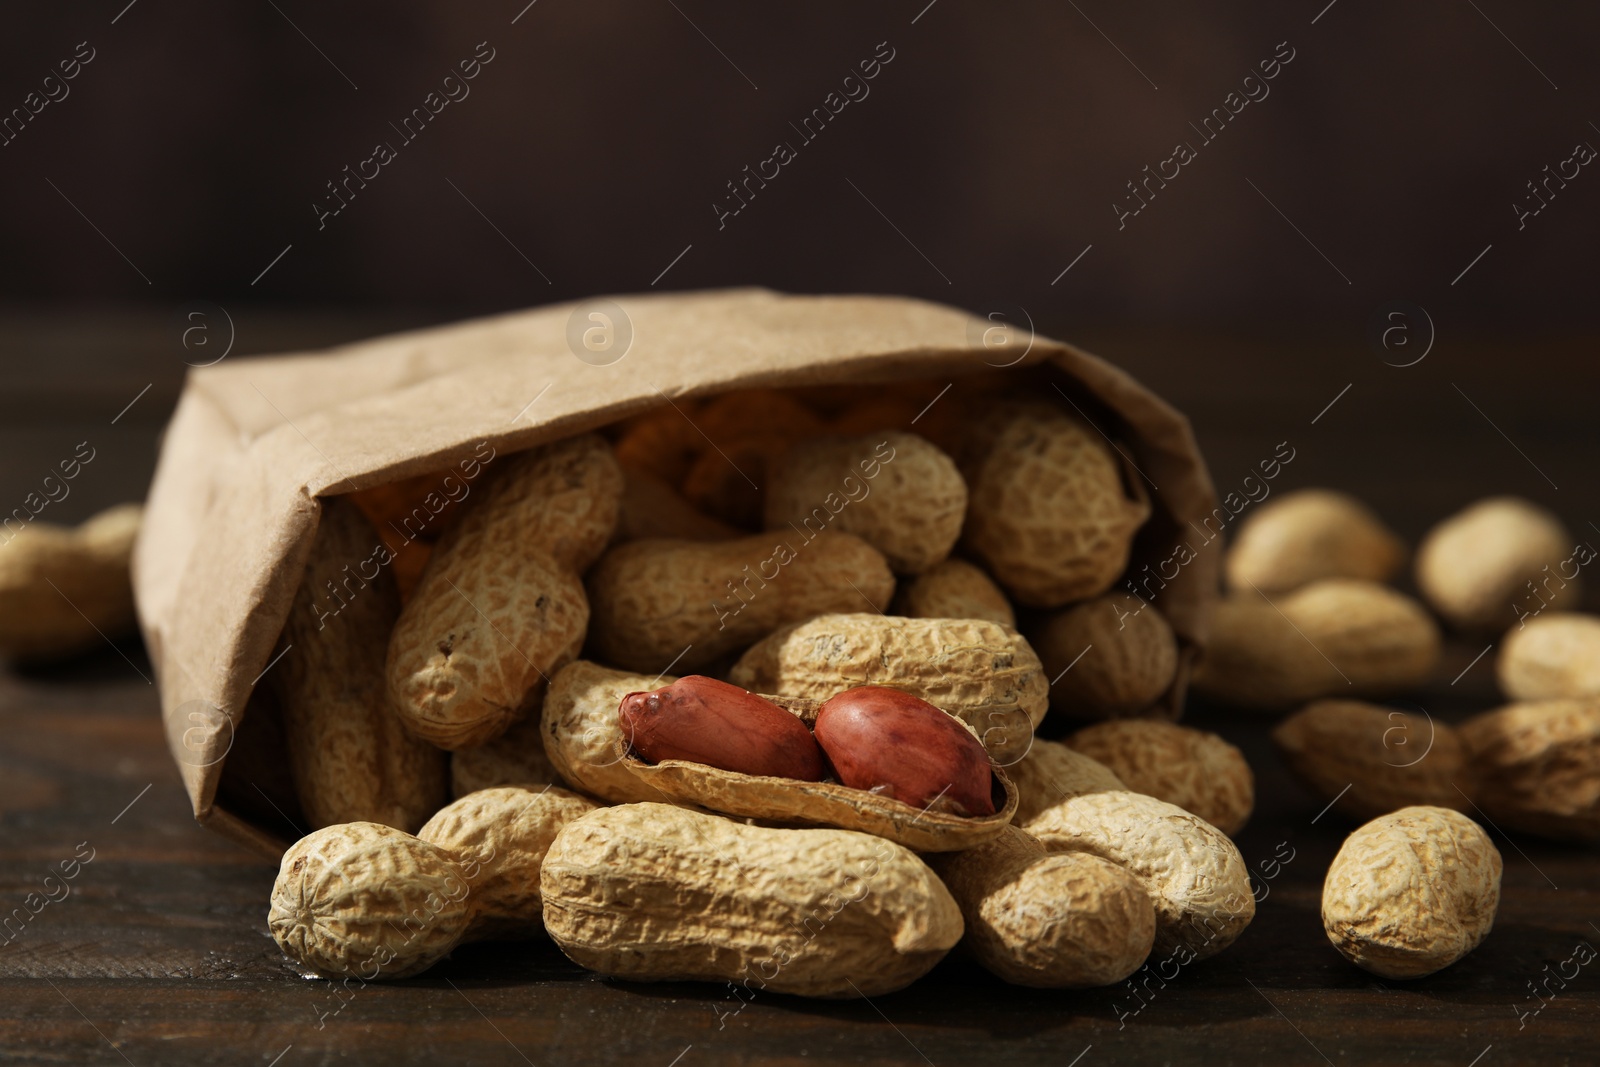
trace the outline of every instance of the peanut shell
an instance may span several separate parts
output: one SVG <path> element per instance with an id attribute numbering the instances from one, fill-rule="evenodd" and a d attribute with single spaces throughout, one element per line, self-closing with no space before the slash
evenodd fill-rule
<path id="1" fill-rule="evenodd" d="M 1037 656 L 1016 630 L 983 620 L 917 619 L 861 613 L 824 615 L 778 630 L 749 649 L 729 672 L 728 681 L 754 692 L 824 700 L 845 689 L 863 685 L 879 685 L 904 690 L 960 718 L 976 732 L 995 761 L 1006 766 L 1026 753 L 1035 728 L 1047 710 L 1047 682 Z"/>
<path id="2" fill-rule="evenodd" d="M 469 888 L 460 866 L 449 852 L 404 832 L 375 823 L 357 822 L 324 827 L 299 840 L 284 854 L 272 893 L 268 922 L 272 937 L 290 958 L 327 978 L 398 979 L 422 972 L 447 955 L 460 942 L 470 923 Z"/>
<path id="3" fill-rule="evenodd" d="M 903 988 L 932 968 L 962 937 L 960 910 L 935 874 L 909 850 L 876 836 L 839 830 L 799 830 L 756 827 L 663 804 L 631 804 L 597 810 L 562 829 L 546 855 L 540 876 L 546 928 L 561 949 L 578 964 L 617 977 L 639 980 L 740 982 L 748 988 L 826 998 L 873 997 Z"/>
<path id="4" fill-rule="evenodd" d="M 542 717 L 530 716 L 514 724 L 498 737 L 489 742 L 450 753 L 451 794 L 454 800 L 481 789 L 517 785 L 523 786 L 562 785 L 564 781 L 546 755 L 543 742 Z"/>
<path id="5" fill-rule="evenodd" d="M 1459 733 L 1447 723 L 1419 715 L 1356 701 L 1320 699 L 1279 723 L 1272 736 L 1280 754 L 1306 785 L 1341 812 L 1356 819 L 1369 819 L 1411 805 L 1428 805 L 1468 811 L 1474 786 L 1468 753 Z"/>
<path id="6" fill-rule="evenodd" d="M 1229 836 L 1236 836 L 1250 817 L 1254 802 L 1254 775 L 1240 750 L 1215 734 L 1169 723 L 1149 720 L 1124 720 L 1096 724 L 1082 729 L 1067 739 L 1068 746 L 1108 767 L 1132 791 L 1156 797 L 1203 818 Z"/>
<path id="7" fill-rule="evenodd" d="M 882 554 L 852 535 L 824 532 L 806 540 L 801 534 L 773 532 L 715 544 L 651 539 L 621 545 L 608 552 L 589 576 L 588 586 L 593 615 L 591 648 L 598 658 L 631 670 L 697 670 L 787 624 L 825 612 L 887 606 L 895 583 Z"/>
<path id="8" fill-rule="evenodd" d="M 1574 552 L 1574 539 L 1554 514 L 1521 498 L 1504 496 L 1484 499 L 1439 523 L 1428 533 L 1418 549 L 1415 566 L 1417 584 L 1425 600 L 1452 626 L 1472 633 L 1505 630 L 1534 604 L 1557 609 L 1575 608 L 1581 601 L 1581 581 L 1560 579 L 1547 586 L 1542 583 Z M 1535 600 L 1530 582 L 1549 595 Z"/>
<path id="9" fill-rule="evenodd" d="M 1328 938 L 1343 956 L 1365 970 L 1392 979 L 1422 978 L 1454 963 L 1480 944 L 1492 928 L 1499 901 L 1502 861 L 1497 849 L 1476 822 L 1454 810 L 1416 805 L 1375 819 L 1348 836 L 1328 871 L 1322 893 L 1322 919 Z"/>
<path id="10" fill-rule="evenodd" d="M 1437 627 L 1418 602 L 1384 586 L 1353 579 L 1325 579 L 1305 586 L 1273 602 L 1254 592 L 1222 600 L 1213 613 L 1211 639 L 1192 680 L 1196 692 L 1242 707 L 1277 711 L 1325 696 L 1382 696 L 1416 687 L 1428 679 L 1440 656 L 1441 638 Z"/>
<path id="11" fill-rule="evenodd" d="M 1084 988 L 1114 984 L 1136 971 L 1152 949 L 1156 912 L 1139 879 L 1127 870 L 1100 857 L 1081 852 L 1050 854 L 1038 840 L 1013 825 L 994 839 L 963 851 L 932 856 L 928 860 L 950 891 L 961 910 L 966 928 L 965 942 L 981 965 L 1008 983 L 1041 988 Z"/>
<path id="12" fill-rule="evenodd" d="M 22 659 L 45 659 L 73 654 L 99 646 L 110 636 L 131 631 L 135 625 L 133 594 L 129 576 L 130 556 L 140 527 L 142 506 L 120 505 L 96 514 L 78 527 L 64 527 L 34 519 L 22 526 L 10 515 L 0 530 L 0 656 Z M 20 505 L 14 510 L 27 516 L 28 507 Z"/>
<path id="13" fill-rule="evenodd" d="M 616 803 L 662 800 L 662 792 L 637 778 L 621 762 L 618 746 L 623 740 L 618 714 L 619 703 L 630 693 L 647 690 L 675 681 L 675 677 L 642 675 L 611 669 L 583 659 L 567 665 L 553 677 L 543 708 L 541 732 L 545 754 L 562 780 L 579 790 Z"/>
<path id="14" fill-rule="evenodd" d="M 1592 699 L 1517 703 L 1472 718 L 1459 728 L 1479 784 L 1474 798 L 1496 823 L 1546 837 L 1600 842 L 1600 700 Z"/>
<path id="15" fill-rule="evenodd" d="M 563 827 L 599 807 L 594 802 L 562 788 L 548 785 L 534 789 L 518 786 L 495 787 L 472 793 L 437 811 L 416 836 L 451 853 L 469 884 L 471 918 L 463 940 L 532 936 L 542 932 L 542 901 L 539 894 L 539 869 L 551 842 Z"/>
<path id="16" fill-rule="evenodd" d="M 983 619 L 1016 628 L 1015 614 L 1003 591 L 979 567 L 964 560 L 946 559 L 901 585 L 889 613 L 917 618 Z"/>
<path id="17" fill-rule="evenodd" d="M 1007 773 L 1017 786 L 1019 802 L 1013 822 L 1022 827 L 1046 809 L 1070 798 L 1088 793 L 1107 791 L 1126 791 L 1130 788 L 1109 768 L 1094 759 L 1058 742 L 1035 738 L 1025 757 L 1007 767 Z"/>
<path id="18" fill-rule="evenodd" d="M 918 575 L 944 560 L 960 536 L 967 505 L 967 488 L 953 460 L 921 436 L 893 430 L 854 438 L 818 438 L 796 444 L 770 466 L 764 513 L 766 528 L 780 531 L 795 527 L 811 530 L 830 529 L 859 536 L 881 551 L 895 573 Z"/>
<path id="19" fill-rule="evenodd" d="M 1124 473 L 1125 461 L 1096 430 L 1048 402 L 999 403 L 976 419 L 961 450 L 961 467 L 970 493 L 963 541 L 1017 602 L 1036 607 L 1058 607 L 1106 592 L 1126 568 L 1134 534 L 1150 515 L 1149 499 L 1137 478 Z"/>
<path id="20" fill-rule="evenodd" d="M 1051 806 L 1028 822 L 1024 828 L 1053 852 L 1087 852 L 1116 863 L 1138 876 L 1154 904 L 1156 919 L 1155 948 L 1162 950 L 1186 949 L 1196 960 L 1212 956 L 1236 940 L 1255 915 L 1255 900 L 1244 860 L 1230 839 L 1210 823 L 1174 805 L 1138 793 L 1109 791 L 1082 794 Z"/>
<path id="21" fill-rule="evenodd" d="M 1177 642 L 1170 624 L 1153 605 L 1122 592 L 1111 592 L 1057 614 L 1040 628 L 1032 641 L 1048 677 L 1052 680 L 1051 707 L 1064 715 L 1082 719 L 1118 718 L 1147 711 L 1171 688 L 1178 668 Z"/>
<path id="22" fill-rule="evenodd" d="M 485 743 L 539 706 L 549 676 L 579 653 L 590 614 L 579 574 L 602 551 L 615 525 L 622 476 L 604 440 L 588 434 L 504 459 L 465 506 L 456 524 L 441 539 L 412 599 L 406 604 L 390 638 L 387 670 L 390 699 L 412 733 L 443 748 L 456 749 Z"/>
<path id="23" fill-rule="evenodd" d="M 1224 567 L 1229 589 L 1241 592 L 1259 590 L 1270 595 L 1287 592 L 1319 579 L 1339 577 L 1388 582 L 1396 576 L 1405 561 L 1406 546 L 1366 505 L 1346 493 L 1325 489 L 1306 489 L 1289 493 L 1256 509 L 1242 523 L 1228 551 Z"/>
<path id="24" fill-rule="evenodd" d="M 627 740 L 619 737 L 614 752 L 617 762 L 656 798 L 731 816 L 790 826 L 826 827 L 871 833 L 920 852 L 941 852 L 967 848 L 997 836 L 1014 817 L 1018 796 L 1016 787 L 1002 771 L 993 771 L 992 797 L 996 813 L 980 817 L 961 816 L 830 781 L 810 782 L 796 779 L 743 774 L 696 763 L 674 760 L 648 763 L 629 750 Z M 767 697 L 809 725 L 814 724 L 821 702 L 797 698 Z"/>
<path id="25" fill-rule="evenodd" d="M 1540 615 L 1508 633 L 1499 652 L 1496 671 L 1501 690 L 1512 701 L 1529 701 L 1600 696 L 1600 617 L 1575 613 L 1554 612 Z"/>
<path id="26" fill-rule="evenodd" d="M 373 566 L 370 580 L 364 573 L 381 538 L 350 500 L 325 499 L 309 558 L 281 637 L 286 648 L 273 675 L 282 711 L 289 765 L 302 811 L 313 829 L 338 823 L 375 822 L 413 833 L 446 801 L 446 754 L 410 734 L 387 703 L 385 661 L 390 633 L 401 610 L 394 577 L 388 566 Z"/>

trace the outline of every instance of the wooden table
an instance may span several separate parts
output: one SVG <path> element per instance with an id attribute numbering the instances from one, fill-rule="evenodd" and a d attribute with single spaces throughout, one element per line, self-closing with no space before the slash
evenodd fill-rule
<path id="1" fill-rule="evenodd" d="M 1600 970 L 1589 966 L 1541 1007 L 1529 988 L 1583 941 L 1600 947 L 1600 859 L 1593 850 L 1495 834 L 1505 859 L 1504 893 L 1496 930 L 1476 953 L 1436 977 L 1405 983 L 1380 980 L 1345 963 L 1326 942 L 1317 916 L 1321 877 L 1351 824 L 1293 783 L 1266 743 L 1268 720 L 1194 705 L 1187 720 L 1239 743 L 1257 772 L 1258 812 L 1237 842 L 1253 870 L 1292 850 L 1293 858 L 1267 879 L 1256 922 L 1232 949 L 1134 997 L 1127 987 L 1051 993 L 1008 987 L 961 961 L 948 961 L 908 991 L 867 1002 L 829 1003 L 762 995 L 744 1007 L 721 986 L 619 984 L 579 970 L 547 943 L 467 947 L 423 978 L 344 991 L 304 976 L 277 950 L 264 925 L 273 870 L 195 825 L 162 737 L 149 666 L 135 641 L 47 670 L 0 673 L 0 904 L 23 910 L 32 892 L 39 911 L 0 936 L 0 1059 L 32 1063 L 231 1064 L 394 1063 L 613 1064 L 692 1067 L 708 1063 L 1166 1064 L 1594 1063 Z M 1191 414 L 1219 486 L 1227 489 L 1283 439 L 1298 453 L 1277 489 L 1334 483 L 1363 493 L 1408 537 L 1473 497 L 1509 490 L 1551 503 L 1579 534 L 1600 518 L 1589 475 L 1600 455 L 1591 415 L 1600 369 L 1578 340 L 1442 348 L 1413 369 L 1386 367 L 1358 340 L 1263 332 L 1246 337 L 1128 330 L 1079 335 L 1087 346 L 1118 360 Z M 182 361 L 150 315 L 0 321 L 5 349 L 50 348 L 4 395 L 0 492 L 20 497 L 54 449 L 92 434 L 111 458 L 60 517 L 141 495 L 153 458 L 152 444 L 177 390 Z M 1444 721 L 1493 705 L 1492 652 L 1464 671 L 1484 646 L 1457 642 L 1417 704 Z M 255 315 L 256 348 L 346 338 L 395 321 Z M 42 904 L 45 876 L 75 855 L 83 863 L 65 898 Z M 153 388 L 114 425 L 109 421 L 147 381 Z"/>

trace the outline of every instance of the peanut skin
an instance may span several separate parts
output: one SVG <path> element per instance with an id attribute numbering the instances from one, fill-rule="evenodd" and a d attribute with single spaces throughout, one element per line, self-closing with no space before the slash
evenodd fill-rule
<path id="1" fill-rule="evenodd" d="M 620 728 L 636 754 L 649 761 L 685 760 L 739 773 L 819 781 L 823 776 L 822 754 L 814 737 L 799 718 L 754 694 L 731 684 L 693 674 L 653 692 L 634 692 L 623 698 L 619 711 Z"/>
<path id="2" fill-rule="evenodd" d="M 844 785 L 886 795 L 916 807 L 966 816 L 993 815 L 991 763 L 981 742 L 959 719 L 908 693 L 880 686 L 862 686 L 838 694 L 822 704 L 815 721 L 815 735 Z"/>

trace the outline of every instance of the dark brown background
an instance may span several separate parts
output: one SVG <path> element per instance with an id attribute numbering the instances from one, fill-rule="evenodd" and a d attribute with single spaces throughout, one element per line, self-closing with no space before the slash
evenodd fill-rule
<path id="1" fill-rule="evenodd" d="M 0 290 L 16 298 L 357 302 L 480 310 L 646 287 L 688 244 L 695 246 L 660 284 L 684 289 L 757 282 L 795 291 L 903 291 L 973 306 L 996 300 L 1028 306 L 1049 333 L 1117 317 L 1315 321 L 1341 336 L 1359 337 L 1370 311 L 1390 299 L 1425 305 L 1447 333 L 1469 323 L 1524 329 L 1588 322 L 1600 196 L 1587 169 L 1520 233 L 1510 204 L 1581 139 L 1600 145 L 1593 47 L 1600 15 L 1588 5 L 1339 0 L 1312 25 L 1328 0 L 1220 4 L 939 2 L 741 4 L 703 0 L 539 0 L 512 26 L 525 0 L 479 4 L 144 1 L 101 0 L 7 11 L 0 49 L 0 108 L 11 109 L 85 39 L 98 56 L 1 154 Z M 346 164 L 354 165 L 481 40 L 497 52 L 461 103 L 452 104 L 320 233 L 310 204 Z M 710 205 L 746 164 L 754 165 L 884 40 L 895 61 L 721 233 Z M 1111 205 L 1145 164 L 1155 165 L 1285 40 L 1297 56 L 1151 206 L 1119 233 Z M 1337 267 L 1330 267 L 1262 197 L 1264 193 Z M 119 257 L 62 197 L 64 193 L 129 259 Z M 1449 283 L 1490 242 L 1495 248 L 1453 289 Z M 1090 243 L 1095 247 L 1057 286 L 1049 282 Z M 294 249 L 253 288 L 250 281 L 288 244 Z M 861 193 L 937 266 L 920 257 Z"/>
<path id="2" fill-rule="evenodd" d="M 1587 169 L 1520 233 L 1511 206 L 1525 182 L 1599 134 L 1592 9 L 1470 0 L 1395 7 L 1362 1 L 1227 5 L 913 3 L 770 5 L 544 0 L 472 5 L 110 2 L 0 15 L 0 114 L 86 39 L 98 56 L 0 157 L 0 506 L 10 508 L 84 439 L 98 456 L 46 518 L 67 522 L 143 493 L 187 362 L 318 345 L 479 312 L 651 286 L 661 289 L 759 283 L 795 291 L 897 291 L 1020 316 L 1122 364 L 1191 415 L 1220 490 L 1231 489 L 1283 440 L 1298 450 L 1273 491 L 1330 483 L 1360 493 L 1413 542 L 1436 519 L 1482 495 L 1511 491 L 1553 506 L 1580 537 L 1600 537 L 1593 254 L 1597 199 Z M 1255 767 L 1262 803 L 1239 845 L 1255 869 L 1287 840 L 1297 851 L 1237 947 L 1187 972 L 1119 1031 L 1116 990 L 1048 994 L 1009 989 L 954 961 L 906 993 L 850 1006 L 765 998 L 719 1031 L 723 990 L 612 984 L 568 965 L 551 946 L 470 948 L 426 979 L 366 990 L 319 1030 L 330 991 L 299 976 L 265 934 L 270 870 L 195 826 L 164 744 L 143 652 L 127 643 L 49 670 L 0 670 L 0 904 L 12 908 L 85 839 L 97 859 L 0 954 L 0 1057 L 38 1063 L 592 1062 L 657 1066 L 760 1062 L 965 1063 L 1584 1063 L 1593 1060 L 1600 977 L 1591 966 L 1523 1028 L 1529 982 L 1600 933 L 1600 875 L 1593 850 L 1494 835 L 1506 858 L 1505 898 L 1494 936 L 1463 963 L 1421 983 L 1380 982 L 1338 959 L 1316 922 L 1320 878 L 1349 825 L 1293 784 L 1266 744 L 1264 721 L 1196 706 L 1189 719 L 1239 742 Z M 885 39 L 897 58 L 745 212 L 717 231 L 712 199 Z M 311 200 L 485 39 L 496 60 L 321 233 Z M 1110 202 L 1286 39 L 1297 57 L 1146 211 L 1118 232 Z M 1458 641 L 1415 704 L 1448 721 L 1492 705 L 1491 653 L 1453 684 L 1483 646 Z M 1426 323 L 1407 318 L 1409 349 L 1369 343 L 1374 313 L 1394 299 L 1423 306 L 1438 334 L 1425 360 Z M 201 300 L 208 347 L 181 342 Z"/>

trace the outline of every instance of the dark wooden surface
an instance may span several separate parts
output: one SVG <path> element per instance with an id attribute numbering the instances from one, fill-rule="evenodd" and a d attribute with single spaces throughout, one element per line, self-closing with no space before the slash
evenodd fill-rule
<path id="1" fill-rule="evenodd" d="M 1266 744 L 1266 719 L 1192 705 L 1187 721 L 1216 730 L 1243 747 L 1257 774 L 1258 811 L 1238 842 L 1252 869 L 1270 873 L 1256 921 L 1232 949 L 1147 990 L 1143 1008 L 1126 988 L 1049 993 L 1008 987 L 960 961 L 948 961 L 909 990 L 865 1003 L 821 1003 L 764 994 L 742 1008 L 724 987 L 614 983 L 577 969 L 547 943 L 469 947 L 422 979 L 343 992 L 305 977 L 276 950 L 264 923 L 273 870 L 195 825 L 162 738 L 149 667 L 135 641 L 48 669 L 0 671 L 0 906 L 19 908 L 61 861 L 90 854 L 64 898 L 44 905 L 0 951 L 0 1060 L 33 1063 L 232 1064 L 419 1063 L 704 1065 L 712 1063 L 1107 1064 L 1582 1064 L 1595 1062 L 1600 968 L 1586 967 L 1540 1009 L 1529 989 L 1584 941 L 1600 947 L 1600 853 L 1496 832 L 1505 861 L 1504 893 L 1497 927 L 1481 949 L 1447 972 L 1416 982 L 1383 981 L 1349 966 L 1326 944 L 1317 914 L 1322 874 L 1351 824 L 1294 784 Z M 1413 540 L 1437 516 L 1489 492 L 1518 492 L 1556 507 L 1576 533 L 1600 537 L 1592 474 L 1600 453 L 1592 411 L 1600 380 L 1591 342 L 1546 338 L 1444 345 L 1416 368 L 1384 367 L 1359 339 L 1263 328 L 1246 332 L 1106 331 L 1074 338 L 1123 364 L 1191 414 L 1219 487 L 1229 489 L 1285 439 L 1298 450 L 1275 490 L 1327 483 L 1359 491 Z M 183 368 L 159 318 L 131 312 L 118 316 L 33 316 L 0 320 L 0 342 L 18 365 L 0 399 L 0 500 L 20 499 L 47 465 L 87 436 L 103 451 L 55 518 L 76 520 L 102 504 L 141 496 Z M 1444 721 L 1493 705 L 1492 651 L 1452 684 L 1484 644 L 1456 642 L 1417 705 Z M 246 350 L 347 338 L 405 318 L 256 315 Z M 116 424 L 109 421 L 148 383 L 153 387 Z"/>

